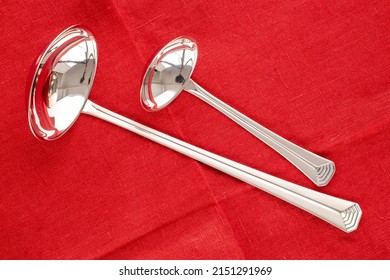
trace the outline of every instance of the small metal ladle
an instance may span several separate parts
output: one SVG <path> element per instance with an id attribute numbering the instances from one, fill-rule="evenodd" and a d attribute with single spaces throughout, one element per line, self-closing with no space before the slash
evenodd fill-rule
<path id="1" fill-rule="evenodd" d="M 249 132 L 272 148 L 288 160 L 300 170 L 318 186 L 325 186 L 331 179 L 335 172 L 335 164 L 331 161 L 315 154 L 285 139 L 257 123 L 220 100 L 201 87 L 190 78 L 195 67 L 197 59 L 198 49 L 195 42 L 186 38 L 177 38 L 163 47 L 153 59 L 145 73 L 141 90 L 141 103 L 146 110 L 151 111 L 157 111 L 163 109 L 168 105 L 184 90 L 201 99 L 234 121 Z"/>

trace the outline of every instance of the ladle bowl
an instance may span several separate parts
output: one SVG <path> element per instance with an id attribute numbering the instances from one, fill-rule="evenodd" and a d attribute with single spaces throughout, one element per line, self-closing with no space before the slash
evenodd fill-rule
<path id="1" fill-rule="evenodd" d="M 177 38 L 165 46 L 163 50 L 156 55 L 150 64 L 145 75 L 141 91 L 141 104 L 146 111 L 157 111 L 166 107 L 182 92 L 189 81 L 196 64 L 197 56 L 197 47 L 195 43 L 189 39 L 183 38 Z"/>
<path id="2" fill-rule="evenodd" d="M 124 128 L 137 134 L 210 166 L 265 191 L 290 203 L 324 220 L 345 232 L 350 232 L 357 229 L 362 213 L 358 204 L 353 202 L 320 193 L 272 176 L 209 152 L 119 115 L 96 104 L 88 99 L 96 71 L 97 61 L 97 50 L 95 39 L 87 29 L 79 27 L 71 27 L 59 35 L 49 46 L 38 59 L 30 90 L 28 110 L 28 118 L 32 133 L 39 139 L 48 140 L 55 140 L 65 134 L 82 112 Z"/>
<path id="3" fill-rule="evenodd" d="M 288 160 L 300 170 L 311 180 L 318 186 L 324 186 L 330 181 L 335 172 L 335 166 L 333 162 L 317 155 L 296 145 L 264 127 L 228 105 L 211 94 L 194 82 L 191 78 L 197 60 L 198 50 L 197 46 L 195 42 L 187 38 L 180 37 L 172 41 L 162 48 L 152 60 L 144 76 L 140 92 L 141 104 L 148 111 L 157 111 L 163 109 L 168 105 L 184 90 L 201 99 L 234 121 L 249 132 L 272 148 Z"/>
<path id="4" fill-rule="evenodd" d="M 66 30 L 57 36 L 37 60 L 35 72 L 30 90 L 28 116 L 30 127 L 34 135 L 38 138 L 48 140 L 55 140 L 64 134 L 72 125 L 80 114 L 89 96 L 94 79 L 97 63 L 97 51 L 96 42 L 88 29 L 78 27 L 74 27 Z"/>

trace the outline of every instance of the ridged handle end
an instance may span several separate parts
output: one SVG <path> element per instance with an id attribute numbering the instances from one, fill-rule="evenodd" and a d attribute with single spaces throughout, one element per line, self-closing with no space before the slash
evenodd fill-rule
<path id="1" fill-rule="evenodd" d="M 331 161 L 329 161 L 329 162 L 320 166 L 316 167 L 316 178 L 315 183 L 319 186 L 323 186 L 327 185 L 332 178 L 335 173 L 336 169 L 335 164 Z"/>
<path id="2" fill-rule="evenodd" d="M 353 231 L 357 229 L 362 215 L 362 211 L 360 207 L 356 202 L 355 204 L 340 213 L 343 224 L 343 230 L 348 233 Z"/>

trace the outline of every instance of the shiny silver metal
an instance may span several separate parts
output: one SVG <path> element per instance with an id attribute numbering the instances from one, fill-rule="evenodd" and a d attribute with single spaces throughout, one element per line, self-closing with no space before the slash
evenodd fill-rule
<path id="1" fill-rule="evenodd" d="M 186 38 L 177 38 L 162 48 L 154 58 L 146 71 L 141 89 L 141 103 L 146 110 L 151 111 L 157 111 L 162 109 L 168 105 L 184 90 L 190 93 L 204 101 L 231 119 L 278 152 L 288 160 L 300 170 L 318 186 L 325 186 L 331 179 L 335 172 L 335 166 L 333 162 L 317 155 L 296 145 L 267 129 L 241 113 L 234 109 L 211 94 L 197 84 L 190 78 L 196 64 L 197 58 L 197 46 L 194 41 Z"/>
<path id="2" fill-rule="evenodd" d="M 280 179 L 209 152 L 148 127 L 110 111 L 88 100 L 97 64 L 97 50 L 95 40 L 88 30 L 77 27 L 72 27 L 59 35 L 50 45 L 38 60 L 30 91 L 30 97 L 28 110 L 30 127 L 34 135 L 39 139 L 50 140 L 57 139 L 65 133 L 75 121 L 81 112 L 101 119 L 119 126 L 208 165 L 267 192 L 292 204 L 324 220 L 346 232 L 350 232 L 357 229 L 362 213 L 358 204 L 314 191 Z"/>
<path id="3" fill-rule="evenodd" d="M 61 136 L 71 127 L 81 112 L 88 98 L 93 82 L 96 70 L 97 60 L 97 48 L 96 43 L 90 32 L 86 29 L 78 27 L 71 27 L 66 30 L 56 37 L 53 41 L 37 60 L 36 67 L 30 91 L 28 110 L 28 118 L 31 130 L 38 139 L 54 140 Z"/>

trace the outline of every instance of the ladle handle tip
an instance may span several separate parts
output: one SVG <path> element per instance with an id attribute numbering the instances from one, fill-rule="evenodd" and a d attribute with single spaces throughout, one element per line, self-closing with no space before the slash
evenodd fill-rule
<path id="1" fill-rule="evenodd" d="M 343 221 L 346 233 L 347 232 L 351 232 L 357 229 L 362 215 L 362 212 L 360 206 L 356 203 L 342 212 L 341 211 L 340 215 Z"/>

